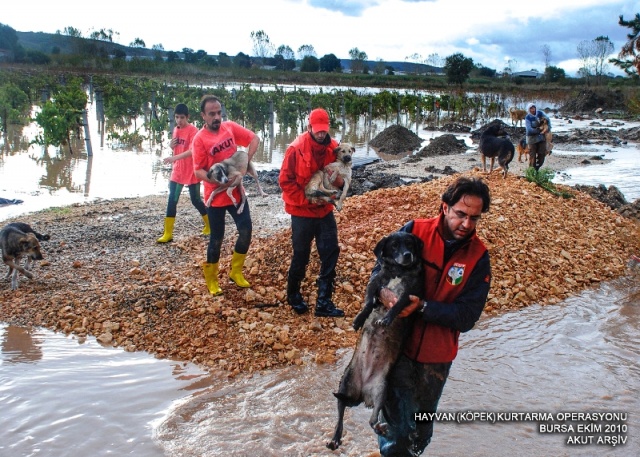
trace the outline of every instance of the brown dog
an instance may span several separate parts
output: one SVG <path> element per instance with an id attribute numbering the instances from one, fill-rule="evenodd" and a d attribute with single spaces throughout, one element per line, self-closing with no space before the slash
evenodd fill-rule
<path id="1" fill-rule="evenodd" d="M 516 146 L 516 149 L 518 153 L 518 160 L 519 162 L 523 162 L 523 157 L 527 163 L 528 162 L 529 154 L 529 147 L 526 141 L 526 137 L 523 137 L 518 143 Z"/>
<path id="2" fill-rule="evenodd" d="M 508 111 L 509 111 L 512 124 L 515 127 L 518 122 L 520 123 L 520 127 L 522 127 L 522 122 L 525 118 L 527 113 L 525 110 L 514 108 L 516 107 L 510 107 Z"/>
<path id="3" fill-rule="evenodd" d="M 245 190 L 242 183 L 244 175 L 248 174 L 254 178 L 257 184 L 259 193 L 263 197 L 267 195 L 262 189 L 255 169 L 249 160 L 247 151 L 241 150 L 237 150 L 231 157 L 215 164 L 207 171 L 207 178 L 220 185 L 213 191 L 206 202 L 206 206 L 210 205 L 213 199 L 217 194 L 225 191 L 232 201 L 234 205 L 238 207 L 238 214 L 242 213 L 247 199 Z M 241 197 L 241 201 L 239 206 L 232 193 L 235 187 L 239 188 Z"/>
<path id="4" fill-rule="evenodd" d="M 15 291 L 18 287 L 18 271 L 30 279 L 34 277 L 30 270 L 32 261 L 44 259 L 43 258 L 40 248 L 39 240 L 48 240 L 49 236 L 40 234 L 34 231 L 28 224 L 22 223 L 11 223 L 4 227 L 0 232 L 0 247 L 2 250 L 2 258 L 4 263 L 10 268 L 7 277 L 11 276 L 11 289 Z M 26 259 L 24 268 L 19 264 L 23 257 Z"/>
<path id="5" fill-rule="evenodd" d="M 544 135 L 546 143 L 546 155 L 550 155 L 554 146 L 552 142 L 552 134 L 549 130 L 548 120 L 544 117 L 540 117 L 540 133 Z"/>
<path id="6" fill-rule="evenodd" d="M 339 211 L 341 210 L 351 184 L 352 174 L 352 154 L 355 153 L 355 148 L 351 144 L 343 143 L 334 149 L 336 156 L 336 160 L 315 173 L 305 188 L 305 196 L 310 200 L 314 198 L 323 200 L 334 204 Z M 343 182 L 342 191 L 338 186 Z M 338 200 L 335 199 L 340 194 Z"/>

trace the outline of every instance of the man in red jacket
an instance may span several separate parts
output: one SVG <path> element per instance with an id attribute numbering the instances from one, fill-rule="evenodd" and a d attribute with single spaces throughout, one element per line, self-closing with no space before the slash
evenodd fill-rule
<path id="1" fill-rule="evenodd" d="M 435 413 L 452 363 L 457 354 L 459 333 L 471 330 L 480 316 L 489 292 L 491 275 L 489 253 L 476 233 L 476 226 L 482 214 L 490 209 L 489 187 L 480 179 L 460 177 L 443 192 L 439 216 L 429 219 L 419 219 L 408 222 L 401 230 L 410 232 L 423 239 L 424 247 L 422 255 L 425 266 L 425 298 L 412 297 L 412 304 L 398 316 L 411 316 L 414 322 L 403 352 L 389 374 L 387 396 L 382 413 L 389 426 L 387 433 L 378 437 L 381 456 L 416 456 L 421 454 L 429 443 L 433 433 L 433 420 L 421 420 L 428 415 L 416 415 L 420 413 Z M 379 299 L 385 307 L 392 307 L 397 299 L 390 290 L 382 289 Z M 372 275 L 379 271 L 377 266 Z"/>
<path id="2" fill-rule="evenodd" d="M 315 172 L 322 169 L 336 159 L 334 149 L 340 144 L 329 136 L 329 115 L 323 108 L 311 110 L 307 131 L 296 138 L 286 150 L 279 176 L 279 181 L 286 212 L 291 215 L 292 241 L 293 253 L 287 279 L 287 301 L 296 313 L 301 314 L 308 312 L 308 305 L 303 299 L 300 289 L 301 283 L 305 276 L 311 252 L 311 245 L 314 238 L 321 263 L 319 275 L 317 280 L 318 294 L 314 315 L 321 317 L 341 317 L 345 314 L 332 303 L 333 283 L 336 274 L 335 270 L 339 255 L 337 226 L 333 211 L 334 205 L 318 199 L 308 200 L 305 195 L 305 187 Z"/>

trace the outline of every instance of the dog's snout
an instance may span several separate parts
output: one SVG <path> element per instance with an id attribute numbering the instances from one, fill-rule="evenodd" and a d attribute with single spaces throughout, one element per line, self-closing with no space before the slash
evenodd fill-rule
<path id="1" fill-rule="evenodd" d="M 405 251 L 403 254 L 403 260 L 407 263 L 412 263 L 413 261 L 413 253 L 409 251 Z"/>

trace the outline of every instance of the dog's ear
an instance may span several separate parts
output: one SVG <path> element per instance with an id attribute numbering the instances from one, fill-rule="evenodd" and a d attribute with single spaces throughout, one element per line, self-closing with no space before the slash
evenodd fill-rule
<path id="1" fill-rule="evenodd" d="M 424 247 L 424 243 L 422 239 L 415 235 L 413 235 L 413 237 L 416 249 L 416 253 L 420 255 L 421 257 Z"/>
<path id="2" fill-rule="evenodd" d="M 412 237 L 414 242 L 415 252 L 416 256 L 415 263 L 418 264 L 422 262 L 422 254 L 424 247 L 424 243 L 422 239 L 417 236 L 413 235 Z"/>
<path id="3" fill-rule="evenodd" d="M 18 243 L 22 251 L 29 249 L 31 242 L 29 237 L 25 235 L 19 239 Z"/>
<path id="4" fill-rule="evenodd" d="M 384 250 L 388 237 L 383 237 L 377 244 L 375 247 L 373 252 L 377 259 L 380 259 Z"/>

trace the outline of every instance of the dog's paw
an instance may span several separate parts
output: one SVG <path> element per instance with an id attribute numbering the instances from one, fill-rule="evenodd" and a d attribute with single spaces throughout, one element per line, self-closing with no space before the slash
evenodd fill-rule
<path id="1" fill-rule="evenodd" d="M 374 324 L 379 327 L 385 327 L 389 326 L 391 322 L 387 319 L 386 318 L 382 318 L 375 321 Z"/>
<path id="2" fill-rule="evenodd" d="M 352 325 L 352 326 L 356 331 L 360 329 L 364 324 L 365 319 L 363 319 L 358 316 L 356 316 Z"/>
<path id="3" fill-rule="evenodd" d="M 376 434 L 381 435 L 383 436 L 387 434 L 388 430 L 389 427 L 387 423 L 383 422 L 378 422 L 374 424 L 373 423 L 372 428 Z"/>

